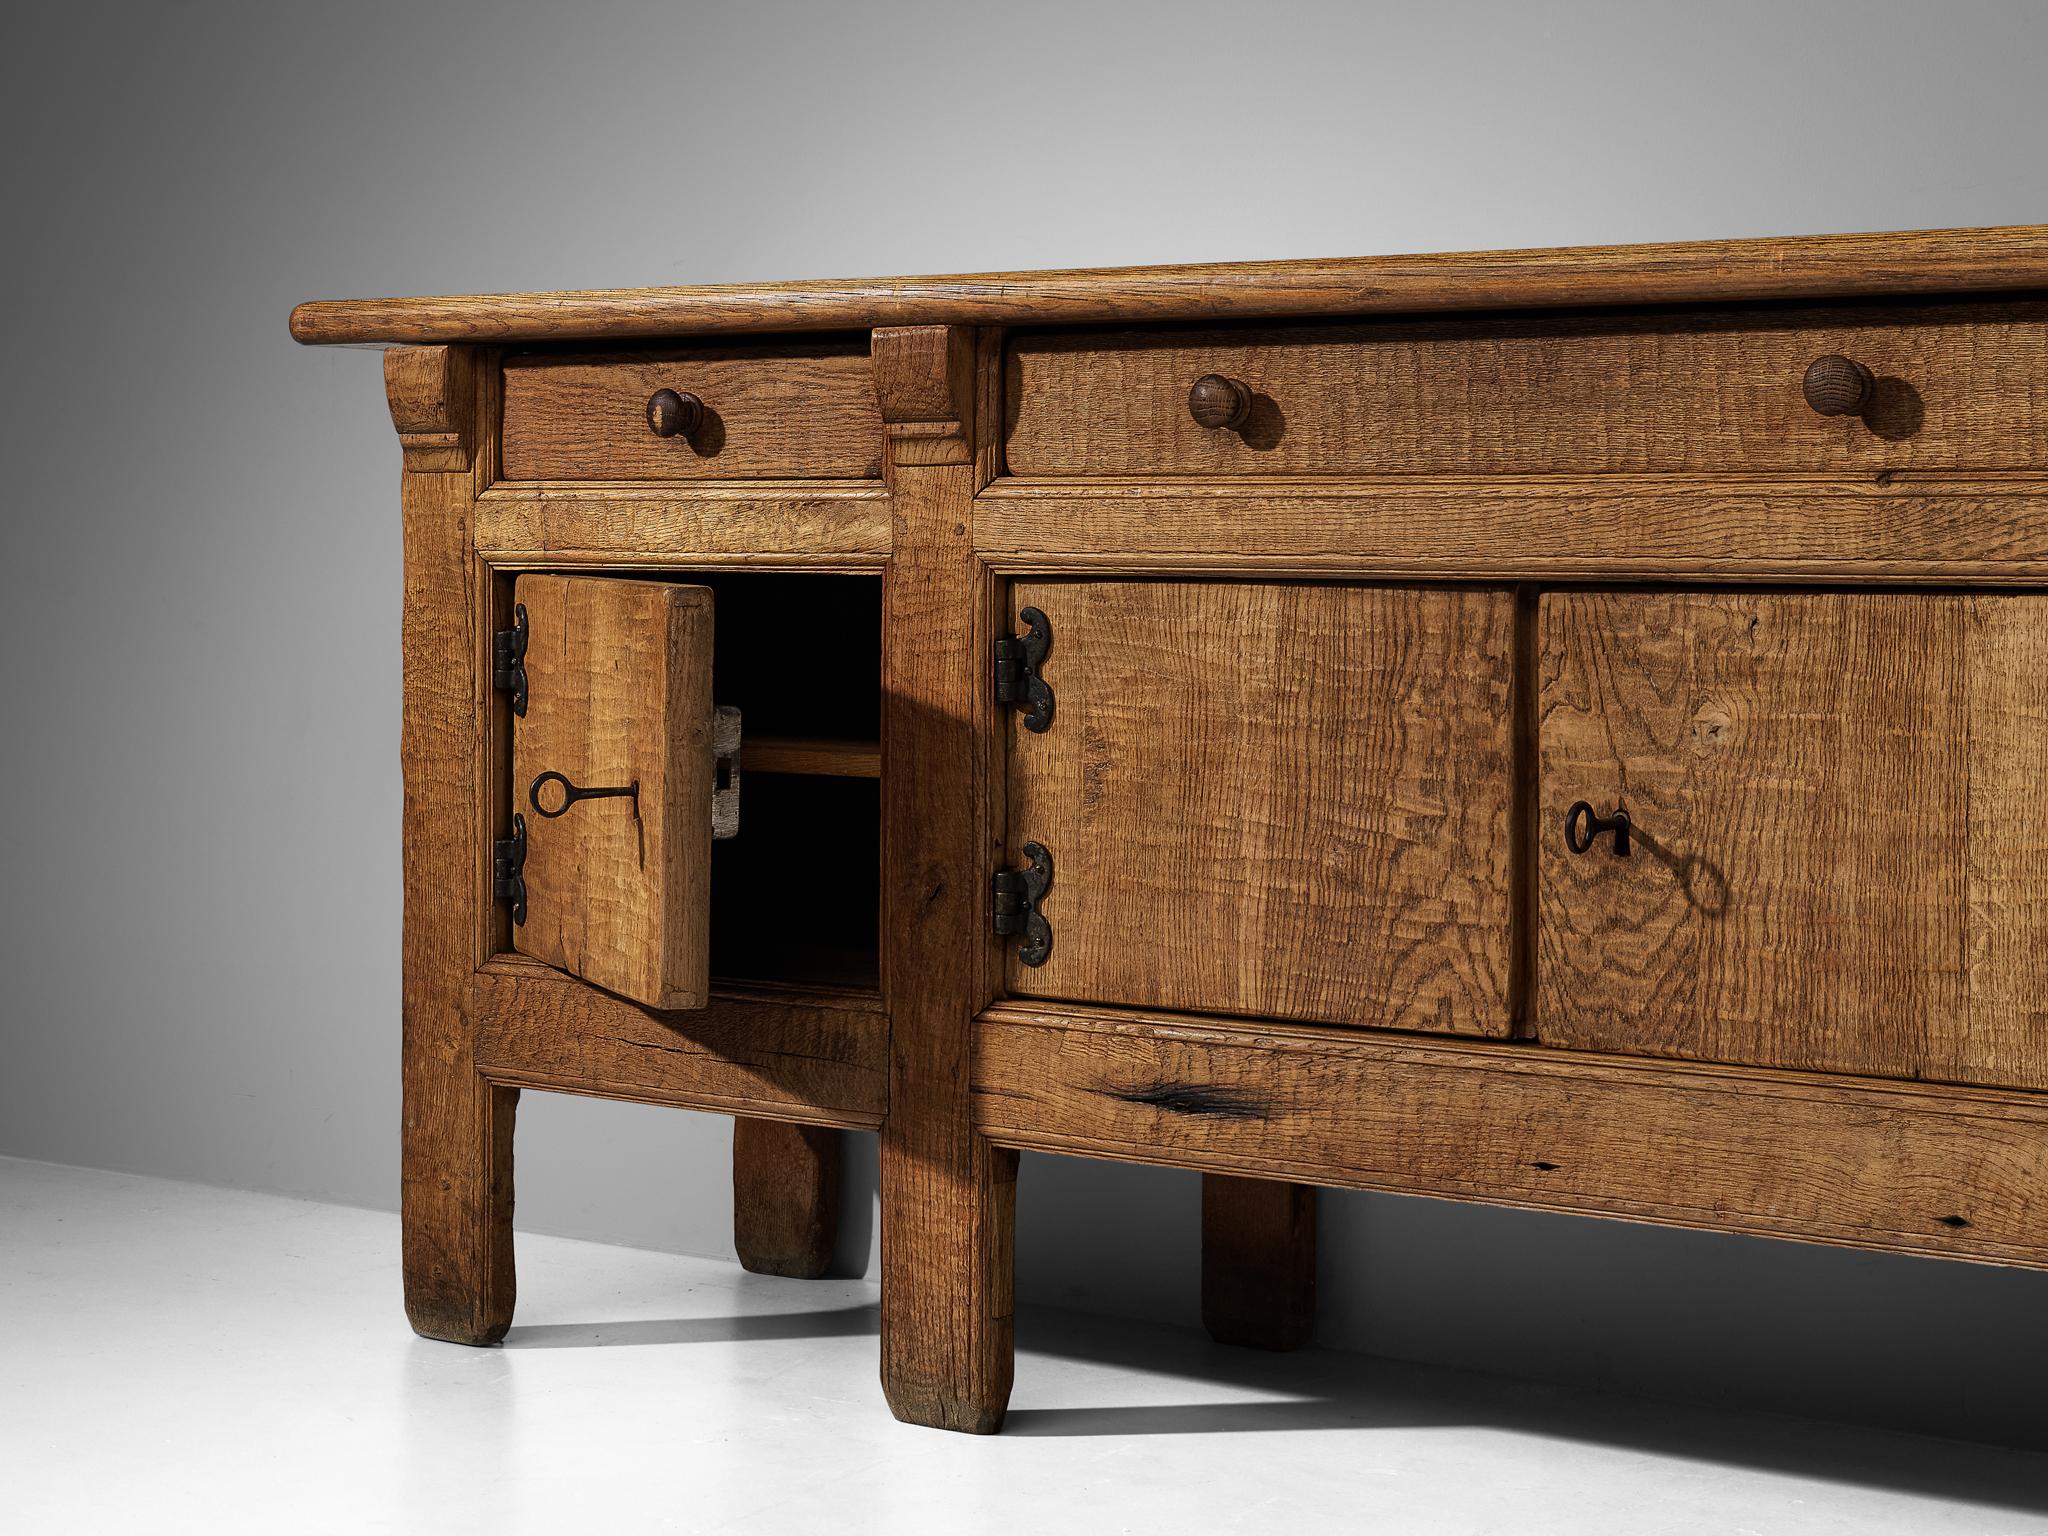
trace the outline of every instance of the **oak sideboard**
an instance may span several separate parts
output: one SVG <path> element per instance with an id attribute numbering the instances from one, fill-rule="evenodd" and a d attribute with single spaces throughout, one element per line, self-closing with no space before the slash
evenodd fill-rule
<path id="1" fill-rule="evenodd" d="M 815 1276 L 832 1247 L 841 1129 L 880 1131 L 883 1386 L 899 1418 L 973 1432 L 1000 1426 L 1012 1378 L 1013 1196 L 1020 1149 L 1201 1170 L 1204 1320 L 1220 1339 L 1278 1349 L 1310 1333 L 1316 1186 L 1390 1191 L 2048 1269 L 2048 226 L 1619 248 L 305 304 L 291 318 L 301 342 L 379 345 L 404 467 L 403 1229 L 406 1312 L 422 1335 L 486 1345 L 511 1323 L 513 1110 L 528 1087 L 733 1115 L 736 1248 L 752 1269 Z"/>

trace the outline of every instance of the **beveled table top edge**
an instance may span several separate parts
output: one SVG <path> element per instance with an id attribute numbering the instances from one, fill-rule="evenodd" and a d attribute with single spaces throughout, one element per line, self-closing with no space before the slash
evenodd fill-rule
<path id="1" fill-rule="evenodd" d="M 773 283 L 324 301 L 301 304 L 291 314 L 292 335 L 302 343 L 376 345 L 589 341 L 948 324 L 1018 326 L 1219 320 L 1597 306 L 2048 291 L 2048 224 L 1990 228 L 1825 235 L 1639 245 Z"/>

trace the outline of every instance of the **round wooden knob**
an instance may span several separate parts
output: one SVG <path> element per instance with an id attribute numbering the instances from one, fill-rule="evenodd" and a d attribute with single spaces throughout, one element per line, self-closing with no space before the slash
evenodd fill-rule
<path id="1" fill-rule="evenodd" d="M 700 399 L 693 394 L 664 388 L 650 395 L 646 407 L 646 419 L 651 432 L 664 439 L 678 436 L 689 437 L 703 420 L 704 408 Z"/>
<path id="2" fill-rule="evenodd" d="M 1207 429 L 1236 429 L 1242 427 L 1249 417 L 1252 405 L 1252 392 L 1243 382 L 1212 373 L 1200 378 L 1190 387 L 1188 399 L 1189 409 L 1194 422 Z"/>
<path id="3" fill-rule="evenodd" d="M 1870 406 L 1875 390 L 1875 381 L 1869 368 L 1841 354 L 1829 354 L 1816 359 L 1805 372 L 1802 386 L 1804 397 L 1813 410 L 1824 416 L 1860 416 Z"/>

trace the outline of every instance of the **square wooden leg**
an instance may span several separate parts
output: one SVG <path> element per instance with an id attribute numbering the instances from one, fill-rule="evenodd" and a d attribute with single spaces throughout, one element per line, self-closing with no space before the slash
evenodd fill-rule
<path id="1" fill-rule="evenodd" d="M 1204 1174 L 1201 1308 L 1204 1326 L 1219 1343 L 1274 1350 L 1291 1350 L 1307 1345 L 1313 1333 L 1316 1259 L 1316 1189 L 1297 1183 Z"/>
<path id="2" fill-rule="evenodd" d="M 1011 1387 L 1015 1154 L 987 1143 L 974 1128 L 967 1092 L 972 1022 L 991 997 L 1000 965 L 989 905 L 994 836 L 991 753 L 999 737 L 989 676 L 997 584 L 971 548 L 972 499 L 995 463 L 999 337 L 964 328 L 930 326 L 877 329 L 871 340 L 877 395 L 887 428 L 885 466 L 892 510 L 892 553 L 883 586 L 886 633 L 882 779 L 885 868 L 884 989 L 891 1011 L 890 1102 L 880 1141 L 882 1209 L 882 1380 L 891 1410 L 907 1422 L 979 1434 L 1000 1428 Z"/>
<path id="3" fill-rule="evenodd" d="M 733 1149 L 734 1244 L 743 1267 L 754 1273 L 809 1279 L 826 1274 L 837 1239 L 842 1133 L 829 1128 L 739 1117 L 734 1120 Z"/>
<path id="4" fill-rule="evenodd" d="M 475 486 L 469 456 L 476 405 L 471 354 L 460 348 L 395 349 L 385 355 L 387 391 L 406 456 L 402 496 L 406 576 L 402 634 L 404 701 L 401 742 L 404 795 L 402 1250 L 406 1310 L 414 1328 L 425 1336 L 473 1345 L 496 1343 L 508 1329 L 514 1305 L 512 1147 L 517 1091 L 487 1082 L 477 1071 L 470 977 L 491 946 L 490 864 L 483 806 L 486 744 L 504 726 L 503 703 L 490 684 L 493 585 L 469 544 Z"/>
<path id="5" fill-rule="evenodd" d="M 1006 1415 L 1014 1368 L 1014 1221 L 1017 1154 L 974 1138 L 957 1160 L 920 1156 L 884 1128 L 881 1155 L 883 1266 L 882 1317 L 882 1380 L 891 1412 L 905 1422 L 971 1433 L 995 1433 Z"/>
<path id="6" fill-rule="evenodd" d="M 402 1261 L 406 1311 L 413 1328 L 423 1336 L 471 1345 L 496 1344 L 510 1327 L 516 1295 L 513 1243 L 512 1143 L 518 1091 L 486 1083 L 467 1065 L 436 1071 L 432 1063 L 416 1061 L 409 1045 L 402 1158 Z"/>

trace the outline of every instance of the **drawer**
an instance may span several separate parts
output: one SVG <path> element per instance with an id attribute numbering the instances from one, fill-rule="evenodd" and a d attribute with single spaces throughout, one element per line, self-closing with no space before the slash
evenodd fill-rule
<path id="1" fill-rule="evenodd" d="M 1414 474 L 1793 473 L 2043 469 L 2048 458 L 2048 304 L 1958 303 L 1932 306 L 1627 312 L 1238 329 L 1017 333 L 1007 349 L 1006 465 L 1013 476 Z M 1822 404 L 1850 411 L 1823 415 L 1805 397 L 1809 365 L 1839 355 L 1861 367 L 1814 383 Z M 1197 403 L 1212 422 L 1242 407 L 1241 417 L 1214 427 L 1196 420 Z"/>
<path id="2" fill-rule="evenodd" d="M 678 479 L 811 478 L 854 479 L 879 477 L 882 427 L 864 340 L 764 347 L 711 347 L 626 356 L 508 358 L 503 371 L 502 477 L 515 481 L 654 481 Z M 665 391 L 666 414 L 649 404 Z"/>
<path id="3" fill-rule="evenodd" d="M 1013 995 L 1395 1029 L 1503 1035 L 1509 1031 L 1514 600 L 1508 592 L 1239 582 L 1018 581 L 1010 613 L 1042 613 L 1052 641 L 1041 675 L 1053 692 L 1050 724 L 1041 732 L 1012 724 L 1007 757 L 1009 859 L 1021 868 L 1043 847 L 1052 878 L 1037 906 L 1052 940 L 1040 965 L 1012 950 L 1005 982 Z"/>
<path id="4" fill-rule="evenodd" d="M 1547 593 L 1540 602 L 1537 1035 L 1546 1043 L 1652 1055 L 2030 1088 L 2048 1086 L 2048 596 L 2022 594 Z M 1603 818 L 1625 808 L 1630 824 L 1627 856 L 1581 820 L 1574 853 L 1565 822 L 1579 801 Z"/>

